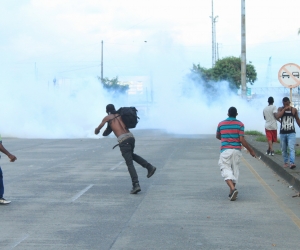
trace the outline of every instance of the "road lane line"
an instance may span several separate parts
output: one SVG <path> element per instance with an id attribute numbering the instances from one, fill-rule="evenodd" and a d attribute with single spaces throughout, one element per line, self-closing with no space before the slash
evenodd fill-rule
<path id="1" fill-rule="evenodd" d="M 11 248 L 12 249 L 19 245 L 19 244 L 25 240 L 29 237 L 29 235 L 25 235 L 25 236 L 16 242 Z"/>
<path id="2" fill-rule="evenodd" d="M 86 192 L 95 184 L 91 184 L 84 189 L 78 193 L 74 196 L 72 197 L 71 202 L 73 202 Z"/>
<path id="3" fill-rule="evenodd" d="M 242 157 L 243 162 L 245 163 L 248 168 L 264 188 L 271 196 L 277 203 L 279 206 L 291 219 L 298 227 L 300 230 L 300 220 L 294 212 L 285 205 L 285 204 L 270 187 L 260 176 L 250 164 L 246 161 L 244 157 Z"/>
<path id="4" fill-rule="evenodd" d="M 123 162 L 124 164 L 124 161 L 119 162 L 117 165 L 113 166 L 115 167 L 110 168 L 110 170 L 113 170 L 120 166 Z"/>

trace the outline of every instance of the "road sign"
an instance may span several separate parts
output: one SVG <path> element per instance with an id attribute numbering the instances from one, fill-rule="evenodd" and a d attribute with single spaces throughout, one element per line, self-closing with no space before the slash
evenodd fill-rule
<path id="1" fill-rule="evenodd" d="M 292 63 L 288 63 L 288 64 L 283 65 L 280 69 L 278 73 L 278 79 L 282 85 L 288 88 L 294 88 L 300 85 L 300 66 L 296 64 Z"/>

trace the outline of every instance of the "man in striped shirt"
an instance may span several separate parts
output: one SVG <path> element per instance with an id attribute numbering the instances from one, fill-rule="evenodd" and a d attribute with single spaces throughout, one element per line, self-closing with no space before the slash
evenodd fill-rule
<path id="1" fill-rule="evenodd" d="M 220 166 L 221 174 L 230 189 L 229 198 L 232 201 L 236 200 L 238 193 L 237 189 L 235 187 L 238 180 L 239 172 L 239 164 L 241 155 L 241 151 L 242 145 L 248 150 L 253 157 L 256 157 L 255 153 L 246 141 L 244 137 L 244 124 L 235 118 L 238 115 L 236 107 L 230 107 L 228 111 L 228 118 L 218 124 L 216 135 L 217 139 L 221 140 L 221 152 L 218 164 Z"/>

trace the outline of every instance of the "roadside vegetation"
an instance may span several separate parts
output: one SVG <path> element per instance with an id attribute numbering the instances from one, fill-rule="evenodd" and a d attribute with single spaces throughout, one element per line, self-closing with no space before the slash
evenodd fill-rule
<path id="1" fill-rule="evenodd" d="M 262 133 L 258 131 L 252 130 L 247 130 L 249 131 L 245 131 L 245 135 L 250 135 L 263 136 L 263 133 Z"/>

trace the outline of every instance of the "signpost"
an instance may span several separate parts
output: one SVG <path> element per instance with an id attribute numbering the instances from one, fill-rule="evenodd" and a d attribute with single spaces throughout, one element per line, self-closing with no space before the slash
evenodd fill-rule
<path id="1" fill-rule="evenodd" d="M 292 103 L 292 89 L 300 85 L 300 66 L 296 64 L 292 63 L 288 63 L 288 64 L 283 65 L 280 69 L 278 73 L 278 79 L 281 84 L 285 87 L 286 87 L 290 89 L 290 100 Z"/>

